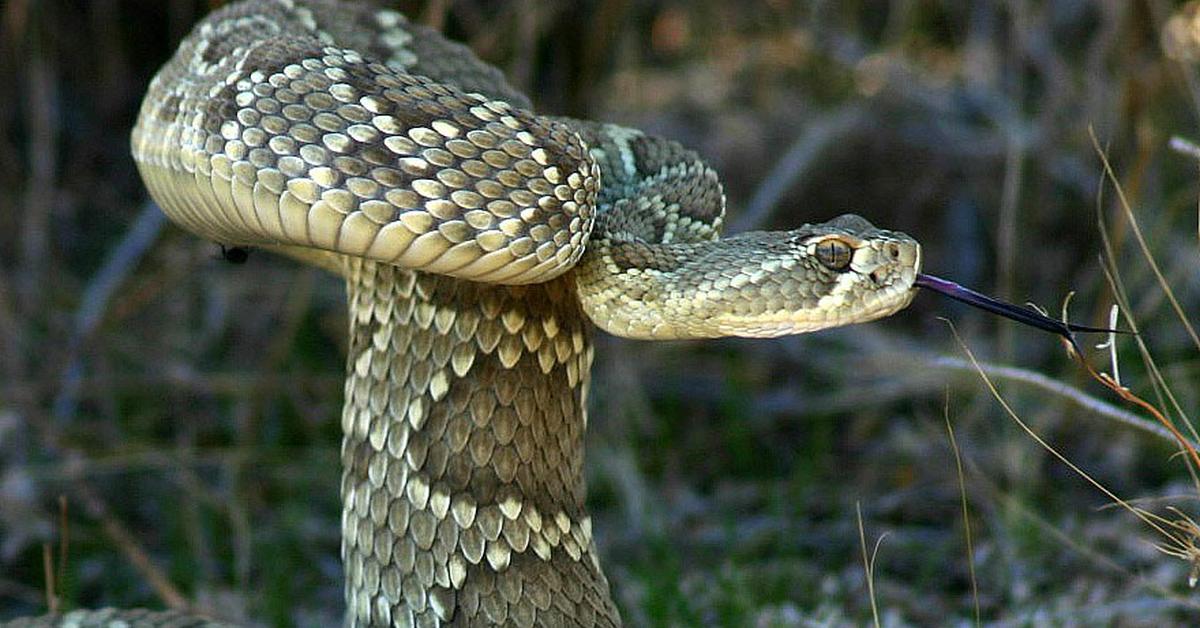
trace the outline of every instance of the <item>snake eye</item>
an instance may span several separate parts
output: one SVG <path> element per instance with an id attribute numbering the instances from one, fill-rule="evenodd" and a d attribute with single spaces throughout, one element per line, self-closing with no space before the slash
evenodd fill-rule
<path id="1" fill-rule="evenodd" d="M 849 269 L 853 254 L 851 246 L 843 240 L 835 238 L 829 238 L 818 243 L 816 249 L 817 258 L 820 263 L 829 269 L 841 272 Z"/>

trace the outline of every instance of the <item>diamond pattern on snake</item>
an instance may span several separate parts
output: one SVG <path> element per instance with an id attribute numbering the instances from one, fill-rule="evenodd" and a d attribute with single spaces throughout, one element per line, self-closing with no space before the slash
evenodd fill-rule
<path id="1" fill-rule="evenodd" d="M 850 215 L 788 231 L 719 236 L 726 205 L 719 177 L 696 154 L 673 141 L 614 125 L 545 115 L 467 48 L 375 5 L 324 0 L 245 0 L 220 9 L 199 23 L 153 80 L 132 134 L 132 151 L 146 186 L 167 215 L 184 229 L 221 244 L 266 248 L 328 269 L 347 281 L 351 337 L 342 420 L 342 548 L 347 625 L 481 625 L 612 626 L 621 623 L 597 554 L 585 500 L 583 440 L 594 327 L 628 338 L 665 339 L 796 334 L 882 318 L 909 304 L 922 257 L 915 240 Z"/>

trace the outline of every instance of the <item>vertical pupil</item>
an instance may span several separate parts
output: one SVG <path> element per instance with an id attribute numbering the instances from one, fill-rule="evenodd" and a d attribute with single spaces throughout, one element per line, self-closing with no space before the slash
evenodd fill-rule
<path id="1" fill-rule="evenodd" d="M 818 256 L 825 265 L 834 270 L 842 270 L 849 264 L 850 252 L 849 247 L 842 242 L 837 240 L 829 240 L 820 244 L 818 250 Z"/>

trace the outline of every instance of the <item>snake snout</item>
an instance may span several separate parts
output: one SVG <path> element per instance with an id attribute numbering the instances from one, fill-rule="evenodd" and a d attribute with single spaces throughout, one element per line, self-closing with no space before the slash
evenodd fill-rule
<path id="1" fill-rule="evenodd" d="M 889 255 L 893 260 L 902 270 L 910 272 L 912 274 L 905 274 L 905 278 L 911 282 L 915 280 L 916 274 L 920 272 L 921 266 L 921 246 L 914 240 L 908 240 L 906 241 L 889 243 Z"/>
<path id="2" fill-rule="evenodd" d="M 920 245 L 914 240 L 907 237 L 900 238 L 890 239 L 884 242 L 881 247 L 881 263 L 889 265 L 899 269 L 916 268 L 920 265 Z"/>
<path id="3" fill-rule="evenodd" d="M 920 270 L 921 258 L 920 246 L 915 240 L 906 237 L 901 239 L 891 239 L 873 247 L 875 251 L 873 258 L 875 267 L 868 272 L 868 277 L 876 287 L 884 287 L 889 285 L 904 284 L 911 286 Z"/>

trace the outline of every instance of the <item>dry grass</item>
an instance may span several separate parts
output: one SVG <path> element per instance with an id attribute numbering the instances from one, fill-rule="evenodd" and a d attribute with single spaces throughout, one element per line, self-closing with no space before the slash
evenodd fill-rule
<path id="1" fill-rule="evenodd" d="M 909 310 L 878 324 L 789 339 L 657 344 L 598 339 L 588 465 L 596 532 L 618 602 L 630 625 L 1062 625 L 1195 623 L 1196 476 L 1185 444 L 1199 441 L 1190 421 L 1200 403 L 1200 351 L 1194 340 L 1200 301 L 1196 160 L 1168 149 L 1172 136 L 1195 137 L 1200 105 L 1196 67 L 1163 57 L 1158 36 L 1175 3 L 1059 0 L 693 3 L 605 0 L 584 4 L 466 1 L 404 4 L 410 14 L 440 25 L 510 72 L 546 111 L 618 121 L 679 139 L 699 150 L 722 174 L 738 229 L 783 228 L 852 210 L 920 239 L 929 271 L 1018 302 L 1055 303 L 1074 290 L 1074 319 L 1102 324 L 1114 301 L 1141 336 L 1118 341 L 1119 382 L 1097 383 L 1050 338 L 922 295 Z M 321 626 L 340 621 L 337 443 L 345 326 L 341 287 L 325 276 L 258 252 L 242 267 L 220 262 L 217 248 L 164 224 L 151 209 L 127 154 L 127 131 L 149 75 L 209 1 L 63 3 L 11 0 L 0 7 L 0 84 L 12 86 L 0 107 L 0 619 L 45 609 L 48 594 L 64 607 L 191 605 L 233 619 Z M 1001 409 L 937 316 L 950 318 L 1011 410 L 1049 447 L 1041 447 Z M 871 562 L 870 588 L 862 564 L 866 530 L 887 535 L 886 560 Z M 1108 496 L 1064 466 L 1057 453 L 1112 493 Z M 1087 362 L 1114 375 L 1110 355 L 1098 351 Z"/>

